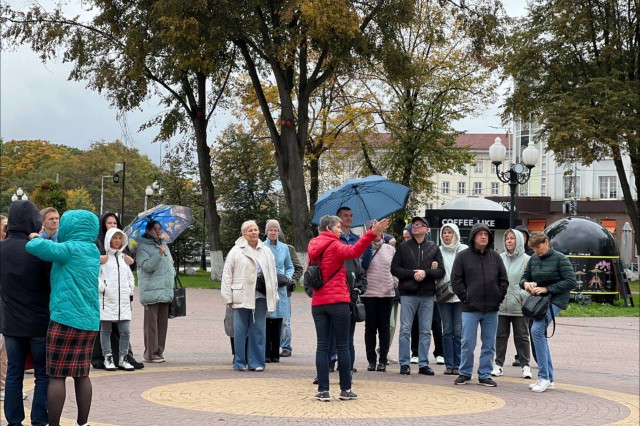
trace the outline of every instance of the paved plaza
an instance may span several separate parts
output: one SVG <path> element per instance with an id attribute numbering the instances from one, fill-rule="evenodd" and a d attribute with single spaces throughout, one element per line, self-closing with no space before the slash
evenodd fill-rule
<path id="1" fill-rule="evenodd" d="M 444 367 L 431 362 L 436 376 L 419 376 L 415 365 L 410 376 L 400 376 L 398 365 L 390 365 L 386 373 L 366 371 L 367 362 L 364 353 L 364 324 L 358 324 L 356 331 L 356 368 L 353 389 L 359 396 L 358 401 L 338 401 L 338 374 L 331 374 L 331 403 L 321 402 L 312 399 L 317 387 L 311 383 L 315 375 L 315 332 L 310 310 L 310 299 L 303 293 L 293 294 L 293 356 L 275 364 L 268 364 L 265 372 L 237 372 L 233 370 L 229 339 L 223 331 L 224 307 L 218 290 L 187 289 L 188 317 L 170 320 L 165 364 L 146 364 L 144 369 L 133 372 L 92 370 L 93 401 L 90 419 L 91 426 L 262 424 L 338 424 L 361 425 L 386 424 L 472 425 L 479 424 L 504 425 L 590 425 L 621 424 L 636 425 L 640 423 L 639 318 L 558 318 L 556 334 L 550 340 L 556 376 L 556 389 L 540 394 L 532 393 L 527 386 L 534 381 L 520 378 L 520 367 L 505 366 L 505 377 L 497 378 L 498 388 L 483 387 L 473 384 L 462 386 L 453 386 L 454 376 L 443 376 Z M 142 309 L 135 297 L 132 343 L 137 359 L 142 359 Z M 68 395 L 62 424 L 72 426 L 76 412 L 72 381 L 67 380 Z M 25 386 L 29 403 L 33 387 L 32 376 L 27 375 Z M 390 354 L 397 359 L 397 333 Z M 510 343 L 507 359 L 512 361 L 515 349 Z"/>

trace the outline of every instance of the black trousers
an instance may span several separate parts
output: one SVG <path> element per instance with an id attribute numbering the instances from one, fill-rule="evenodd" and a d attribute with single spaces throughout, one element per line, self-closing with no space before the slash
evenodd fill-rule
<path id="1" fill-rule="evenodd" d="M 265 358 L 268 360 L 279 360 L 280 342 L 281 329 L 283 320 L 282 318 L 266 318 L 266 337 Z"/>
<path id="2" fill-rule="evenodd" d="M 443 344 L 442 323 L 437 303 L 434 303 L 432 326 L 432 341 L 434 344 L 434 351 L 433 353 L 434 357 L 440 356 L 444 356 Z M 417 313 L 413 320 L 411 336 L 411 351 L 412 357 L 418 357 L 419 331 L 419 326 Z"/>
<path id="3" fill-rule="evenodd" d="M 376 342 L 376 338 L 379 337 L 380 347 L 380 354 L 379 363 L 386 365 L 390 342 L 390 320 L 393 298 L 387 297 L 362 297 L 361 299 L 365 306 L 366 315 L 365 322 L 365 332 L 364 336 L 366 351 L 366 356 L 369 364 L 377 364 Z"/>

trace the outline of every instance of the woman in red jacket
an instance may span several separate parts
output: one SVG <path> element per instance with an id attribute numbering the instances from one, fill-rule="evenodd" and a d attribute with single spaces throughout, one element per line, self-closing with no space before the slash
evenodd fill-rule
<path id="1" fill-rule="evenodd" d="M 341 392 L 339 399 L 344 400 L 357 399 L 357 395 L 351 391 L 351 364 L 349 348 L 349 335 L 351 316 L 349 306 L 351 300 L 343 261 L 360 257 L 374 240 L 376 234 L 384 231 L 388 225 L 387 219 L 374 223 L 371 229 L 364 234 L 355 245 L 345 245 L 340 241 L 341 221 L 340 217 L 327 215 L 321 218 L 319 226 L 320 234 L 310 241 L 308 248 L 309 263 L 313 262 L 319 264 L 322 275 L 326 280 L 324 286 L 314 291 L 312 298 L 312 313 L 316 329 L 317 339 L 316 363 L 318 382 L 318 391 L 315 398 L 321 401 L 330 401 L 329 388 L 329 365 L 328 358 L 330 329 L 336 337 Z"/>

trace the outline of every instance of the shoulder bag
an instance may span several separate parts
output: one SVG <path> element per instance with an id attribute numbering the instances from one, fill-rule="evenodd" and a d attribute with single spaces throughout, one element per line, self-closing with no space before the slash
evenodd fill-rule
<path id="1" fill-rule="evenodd" d="M 326 280 L 323 279 L 322 274 L 320 268 L 320 263 L 325 250 L 329 247 L 328 246 L 320 253 L 320 258 L 316 261 L 310 261 L 309 265 L 304 273 L 303 277 L 304 287 L 306 288 L 310 288 L 314 290 L 318 290 L 323 287 L 325 283 L 329 281 L 339 272 L 343 265 L 341 264 L 337 270 Z"/>
<path id="2" fill-rule="evenodd" d="M 174 279 L 174 287 L 173 291 L 174 293 L 172 302 L 170 303 L 168 316 L 170 319 L 178 317 L 182 317 L 186 316 L 186 290 L 183 286 L 177 274 Z"/>
<path id="3" fill-rule="evenodd" d="M 365 321 L 366 317 L 366 313 L 365 306 L 362 302 L 360 297 L 359 295 L 355 303 L 351 307 L 351 312 L 352 320 L 355 322 L 361 322 Z"/>

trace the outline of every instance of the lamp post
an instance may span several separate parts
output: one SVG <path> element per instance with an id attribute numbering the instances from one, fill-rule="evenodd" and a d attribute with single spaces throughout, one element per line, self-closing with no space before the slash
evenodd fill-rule
<path id="1" fill-rule="evenodd" d="M 504 183 L 508 183 L 510 188 L 510 204 L 509 225 L 512 229 L 515 225 L 515 195 L 518 184 L 522 185 L 529 181 L 531 170 L 536 164 L 538 160 L 539 152 L 530 141 L 527 147 L 522 153 L 522 163 L 511 164 L 510 168 L 506 171 L 500 171 L 499 169 L 506 156 L 506 147 L 502 144 L 501 139 L 497 137 L 494 144 L 490 147 L 489 152 L 491 161 L 496 167 L 496 174 L 499 180 Z"/>
<path id="2" fill-rule="evenodd" d="M 21 187 L 18 187 L 18 188 L 11 198 L 12 202 L 19 200 L 28 200 L 28 198 L 27 194 L 23 191 Z"/>
<path id="3" fill-rule="evenodd" d="M 146 189 L 145 190 L 145 199 L 144 208 L 145 212 L 147 210 L 147 206 L 148 198 L 153 196 L 158 197 L 162 197 L 164 192 L 164 188 L 160 187 L 160 185 L 156 179 L 151 185 L 147 185 Z"/>

